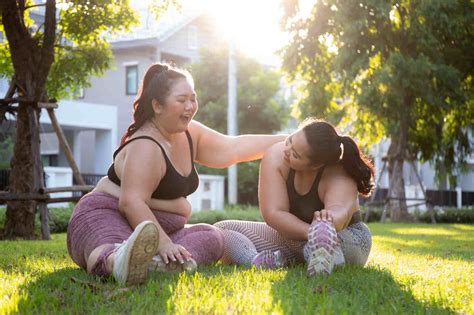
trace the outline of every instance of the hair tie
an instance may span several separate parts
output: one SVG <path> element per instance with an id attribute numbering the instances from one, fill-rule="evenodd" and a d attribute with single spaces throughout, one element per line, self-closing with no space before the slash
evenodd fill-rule
<path id="1" fill-rule="evenodd" d="M 342 138 L 344 137 L 338 136 L 339 144 L 339 145 L 341 152 L 339 157 L 339 161 L 341 161 L 343 159 L 344 153 L 344 145 L 342 141 Z"/>

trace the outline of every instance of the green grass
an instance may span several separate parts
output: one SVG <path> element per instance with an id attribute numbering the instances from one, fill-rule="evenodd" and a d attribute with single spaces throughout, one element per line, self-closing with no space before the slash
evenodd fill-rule
<path id="1" fill-rule="evenodd" d="M 68 313 L 82 314 L 86 313 L 101 314 L 119 313 L 226 314 L 264 314 L 369 313 L 375 314 L 474 313 L 473 291 L 474 225 L 382 224 L 369 224 L 373 234 L 373 246 L 367 267 L 347 267 L 339 269 L 328 277 L 306 278 L 304 267 L 267 271 L 222 265 L 200 268 L 193 274 L 169 274 L 153 275 L 146 284 L 130 288 L 122 288 L 113 282 L 96 280 L 74 265 L 67 253 L 64 234 L 54 234 L 52 241 L 0 241 L 0 313 L 45 313 L 49 314 Z"/>

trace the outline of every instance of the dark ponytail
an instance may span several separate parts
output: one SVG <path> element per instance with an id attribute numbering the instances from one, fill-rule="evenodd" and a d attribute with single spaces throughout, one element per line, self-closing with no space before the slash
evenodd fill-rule
<path id="1" fill-rule="evenodd" d="M 359 193 L 364 196 L 369 196 L 373 188 L 372 180 L 374 173 L 373 165 L 365 155 L 361 154 L 356 143 L 349 136 L 339 136 L 334 128 L 330 123 L 312 118 L 303 121 L 302 128 L 310 148 L 310 160 L 313 165 L 318 165 L 323 164 L 328 165 L 337 163 L 341 163 L 347 173 L 356 181 Z"/>
<path id="2" fill-rule="evenodd" d="M 149 120 L 154 117 L 154 111 L 152 105 L 152 100 L 155 99 L 161 104 L 165 104 L 172 86 L 175 80 L 184 78 L 189 79 L 192 83 L 192 77 L 186 70 L 179 69 L 167 64 L 156 63 L 151 65 L 147 70 L 141 83 L 136 97 L 133 104 L 133 120 L 122 137 L 121 140 L 121 144 L 125 143 L 127 139 L 131 136 Z"/>
<path id="3" fill-rule="evenodd" d="M 374 186 L 373 184 L 374 168 L 372 162 L 365 155 L 361 153 L 357 145 L 351 137 L 344 136 L 340 137 L 343 148 L 343 153 L 342 157 L 341 162 L 346 172 L 356 181 L 359 193 L 364 196 L 369 196 L 372 191 Z"/>

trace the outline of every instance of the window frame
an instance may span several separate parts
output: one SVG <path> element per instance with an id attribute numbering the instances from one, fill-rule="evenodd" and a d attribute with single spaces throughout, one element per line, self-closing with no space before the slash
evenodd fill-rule
<path id="1" fill-rule="evenodd" d="M 125 94 L 128 95 L 136 95 L 138 92 L 138 64 L 127 64 L 129 65 L 125 65 Z M 134 91 L 130 91 L 129 88 L 129 73 L 131 69 L 134 69 L 135 71 L 135 89 Z"/>

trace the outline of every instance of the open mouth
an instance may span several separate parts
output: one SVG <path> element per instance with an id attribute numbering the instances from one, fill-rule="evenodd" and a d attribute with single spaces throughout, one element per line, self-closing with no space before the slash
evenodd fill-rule
<path id="1" fill-rule="evenodd" d="M 192 115 L 183 115 L 180 117 L 184 122 L 189 123 L 192 118 Z"/>

